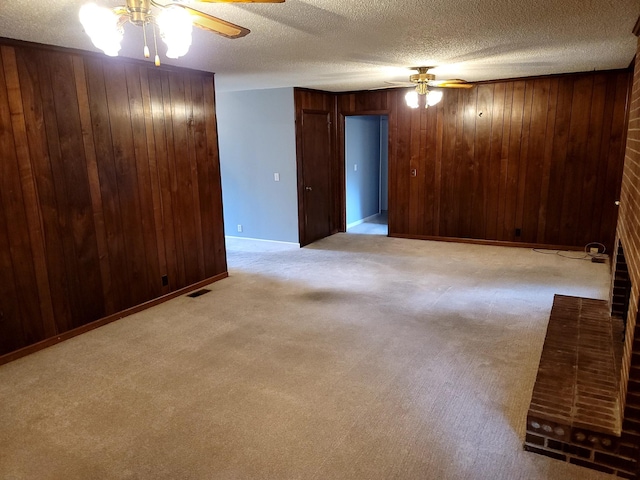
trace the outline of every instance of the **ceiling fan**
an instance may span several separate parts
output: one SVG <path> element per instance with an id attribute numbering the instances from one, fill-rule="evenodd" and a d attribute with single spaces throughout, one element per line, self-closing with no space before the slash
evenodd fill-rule
<path id="1" fill-rule="evenodd" d="M 404 82 L 384 82 L 390 85 L 399 86 L 411 86 L 415 85 L 415 89 L 407 93 L 405 97 L 408 106 L 412 108 L 418 108 L 421 96 L 424 96 L 426 100 L 425 104 L 425 108 L 435 105 L 441 100 L 443 95 L 441 91 L 437 90 L 429 90 L 429 87 L 436 88 L 472 88 L 474 85 L 460 79 L 452 79 L 436 80 L 436 75 L 428 73 L 428 70 L 435 67 L 414 67 L 410 68 L 418 73 L 410 75 L 409 79 L 410 83 Z"/>
<path id="2" fill-rule="evenodd" d="M 180 0 L 164 4 L 151 0 L 126 0 L 126 4 L 112 8 L 100 7 L 92 3 L 83 5 L 80 10 L 79 17 L 85 31 L 90 37 L 94 45 L 110 56 L 117 56 L 124 32 L 123 27 L 127 22 L 143 28 L 144 44 L 143 54 L 147 59 L 150 55 L 147 40 L 147 27 L 151 25 L 156 54 L 155 59 L 156 66 L 160 64 L 157 48 L 156 26 L 162 39 L 168 47 L 166 55 L 170 58 L 177 58 L 186 54 L 191 44 L 191 32 L 194 25 L 200 28 L 231 39 L 243 37 L 250 33 L 249 29 L 234 24 L 195 9 Z M 286 0 L 198 0 L 207 3 L 282 3 Z"/>

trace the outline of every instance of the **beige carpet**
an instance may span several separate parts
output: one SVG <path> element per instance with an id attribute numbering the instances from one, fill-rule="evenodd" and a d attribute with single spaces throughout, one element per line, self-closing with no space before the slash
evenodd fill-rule
<path id="1" fill-rule="evenodd" d="M 304 249 L 278 244 L 231 239 L 228 245 L 230 278 L 211 285 L 212 292 L 197 298 L 181 297 L 0 368 L 0 479 L 374 479 L 604 479 L 610 476 L 522 451 L 525 418 L 554 293 L 600 298 L 608 298 L 608 266 L 520 249 L 407 240 L 367 235 L 339 234 Z"/>

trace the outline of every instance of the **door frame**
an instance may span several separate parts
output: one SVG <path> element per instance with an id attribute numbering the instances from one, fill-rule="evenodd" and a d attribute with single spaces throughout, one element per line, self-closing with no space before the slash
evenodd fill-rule
<path id="1" fill-rule="evenodd" d="M 389 109 L 383 110 L 359 110 L 338 112 L 338 130 L 337 134 L 338 138 L 337 144 L 338 148 L 339 179 L 338 181 L 339 189 L 337 189 L 340 193 L 340 208 L 341 216 L 339 226 L 339 232 L 346 232 L 346 117 L 351 116 L 385 116 L 389 119 L 391 113 Z M 390 139 L 391 133 L 389 129 L 387 140 L 387 147 L 388 159 L 392 158 L 390 149 L 391 145 Z M 389 188 L 387 188 L 387 206 L 390 200 L 389 192 Z M 388 205 L 388 211 L 390 212 L 391 208 Z"/>
<path id="2" fill-rule="evenodd" d="M 303 109 L 300 114 L 300 129 L 297 129 L 296 135 L 297 139 L 296 144 L 298 162 L 297 169 L 298 193 L 299 217 L 299 234 L 301 247 L 325 237 L 315 238 L 309 238 L 309 230 L 307 227 L 307 218 L 308 206 L 306 203 L 306 189 L 311 187 L 305 184 L 306 177 L 305 172 L 305 130 L 304 121 L 305 115 L 315 115 L 325 117 L 327 121 L 327 137 L 330 143 L 329 148 L 329 164 L 327 169 L 328 179 L 328 200 L 332 202 L 334 190 L 332 166 L 335 155 L 333 145 L 335 144 L 332 133 L 332 129 L 331 112 L 325 110 Z M 329 214 L 327 219 L 328 225 L 328 235 L 335 233 L 332 224 L 331 204 L 327 208 Z"/>

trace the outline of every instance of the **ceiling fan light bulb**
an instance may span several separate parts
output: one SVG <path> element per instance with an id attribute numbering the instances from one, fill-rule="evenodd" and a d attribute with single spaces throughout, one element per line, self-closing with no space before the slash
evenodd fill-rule
<path id="1" fill-rule="evenodd" d="M 190 14 L 184 9 L 174 5 L 164 9 L 158 16 L 156 20 L 158 26 L 160 30 L 161 37 L 167 46 L 166 56 L 169 58 L 177 58 L 184 55 L 188 52 L 192 39 L 192 30 L 193 24 Z"/>
<path id="2" fill-rule="evenodd" d="M 91 39 L 94 46 L 100 49 L 108 56 L 117 56 L 120 49 L 123 36 L 123 31 L 119 23 L 119 18 L 117 14 L 110 9 L 104 7 L 100 7 L 93 3 L 89 3 L 82 6 L 79 12 L 79 18 L 85 31 Z"/>
<path id="3" fill-rule="evenodd" d="M 442 91 L 434 91 L 432 90 L 427 93 L 426 97 L 427 105 L 429 106 L 433 106 L 440 102 L 442 99 L 443 95 Z"/>
<path id="4" fill-rule="evenodd" d="M 419 104 L 419 98 L 418 93 L 414 90 L 407 92 L 405 96 L 405 100 L 408 107 L 413 108 L 418 108 Z"/>
<path id="5" fill-rule="evenodd" d="M 149 48 L 146 44 L 144 47 L 143 53 L 145 58 L 149 58 L 150 57 L 150 53 Z"/>

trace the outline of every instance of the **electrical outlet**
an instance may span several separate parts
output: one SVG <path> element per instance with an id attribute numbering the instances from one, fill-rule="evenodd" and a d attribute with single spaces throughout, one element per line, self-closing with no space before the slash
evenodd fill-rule
<path id="1" fill-rule="evenodd" d="M 516 228 L 515 231 L 515 237 L 520 237 L 521 235 L 521 228 Z"/>
<path id="2" fill-rule="evenodd" d="M 593 254 L 598 254 L 599 252 L 599 251 L 598 247 L 590 247 L 590 253 Z"/>
<path id="3" fill-rule="evenodd" d="M 161 278 L 162 286 L 168 286 L 169 282 L 168 281 L 168 276 L 163 274 Z"/>
<path id="4" fill-rule="evenodd" d="M 274 180 L 275 182 L 279 182 L 280 181 L 280 177 L 279 173 L 274 173 Z"/>
<path id="5" fill-rule="evenodd" d="M 240 223 L 238 226 L 237 224 L 237 231 L 239 232 L 243 232 L 243 227 Z"/>

